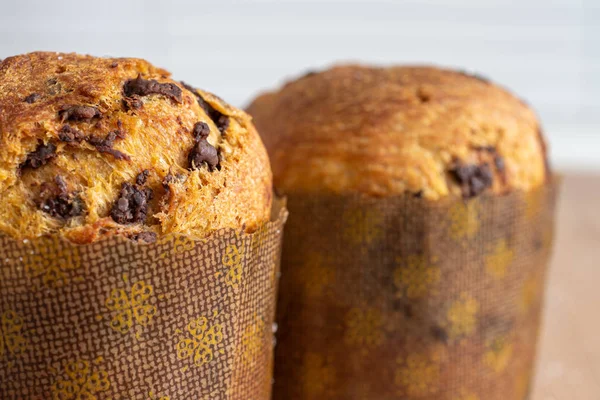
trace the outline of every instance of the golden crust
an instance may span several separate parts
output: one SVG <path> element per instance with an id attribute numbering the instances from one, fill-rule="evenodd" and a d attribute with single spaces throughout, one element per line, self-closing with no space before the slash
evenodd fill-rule
<path id="1" fill-rule="evenodd" d="M 268 220 L 270 214 L 272 178 L 266 151 L 247 114 L 228 105 L 214 95 L 187 87 L 170 79 L 170 74 L 140 59 L 123 58 L 113 59 L 71 54 L 39 52 L 8 58 L 0 63 L 0 173 L 0 231 L 21 239 L 57 232 L 77 243 L 91 242 L 107 234 L 123 234 L 130 237 L 145 231 L 158 234 L 179 233 L 201 238 L 218 229 L 228 227 L 251 230 Z M 141 191 L 148 204 L 147 217 L 124 221 L 111 217 L 124 184 L 132 185 Z M 197 122 L 204 122 L 211 130 L 206 142 L 218 150 L 219 167 L 211 168 L 205 164 L 191 168 L 188 156 L 196 143 L 192 132 Z M 123 85 L 139 76 L 142 80 L 155 80 L 170 90 L 148 93 L 126 92 Z M 136 186 L 136 176 L 148 169 L 148 179 Z M 64 132 L 75 132 L 76 139 L 65 137 Z M 134 204 L 131 196 L 122 206 Z M 82 112 L 72 107 L 88 107 Z"/>
<path id="2" fill-rule="evenodd" d="M 408 67 L 376 68 L 350 65 L 337 67 L 318 73 L 311 73 L 286 85 L 278 91 L 260 95 L 248 108 L 269 152 L 276 187 L 286 192 L 308 192 L 361 193 L 374 196 L 388 196 L 410 193 L 433 200 L 450 195 L 474 196 L 486 190 L 501 193 L 514 189 L 526 190 L 540 185 L 545 181 L 547 173 L 545 147 L 537 118 L 528 106 L 508 92 L 484 79 L 458 72 L 429 67 Z"/>

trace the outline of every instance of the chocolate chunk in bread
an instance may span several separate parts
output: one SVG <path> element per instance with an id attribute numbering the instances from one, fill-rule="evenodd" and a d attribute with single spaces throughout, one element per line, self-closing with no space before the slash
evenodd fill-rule
<path id="1" fill-rule="evenodd" d="M 217 149 L 208 142 L 207 138 L 210 132 L 209 126 L 203 122 L 199 122 L 194 125 L 193 131 L 194 139 L 196 143 L 190 152 L 188 156 L 189 170 L 198 169 L 204 162 L 208 167 L 211 172 L 216 168 L 218 168 L 219 160 Z"/>
<path id="2" fill-rule="evenodd" d="M 130 156 L 118 150 L 113 148 L 114 143 L 116 139 L 122 139 L 126 136 L 122 129 L 120 121 L 119 122 L 119 129 L 115 131 L 109 132 L 107 136 L 103 139 L 95 137 L 88 137 L 86 140 L 98 150 L 99 152 L 109 154 L 119 160 L 124 160 L 129 161 L 131 160 Z"/>
<path id="3" fill-rule="evenodd" d="M 67 189 L 67 184 L 61 176 L 57 176 L 55 179 L 55 187 L 51 188 L 47 186 L 42 190 L 41 196 L 46 198 L 39 203 L 39 208 L 44 212 L 48 214 L 53 218 L 66 219 L 82 215 L 85 209 L 85 205 L 79 194 L 69 193 Z"/>
<path id="4" fill-rule="evenodd" d="M 150 175 L 150 171 L 147 169 L 143 171 L 136 177 L 136 184 L 139 185 L 145 185 L 147 181 L 148 176 Z"/>
<path id="5" fill-rule="evenodd" d="M 207 102 L 204 99 L 199 93 L 197 89 L 183 82 L 181 82 L 183 86 L 194 94 L 196 98 L 199 105 L 209 117 L 215 124 L 221 133 L 224 133 L 227 129 L 230 123 L 229 117 L 223 114 L 214 108 Z"/>
<path id="6" fill-rule="evenodd" d="M 215 123 L 220 132 L 223 133 L 226 131 L 229 126 L 230 122 L 230 118 L 228 116 L 221 114 L 220 116 Z"/>
<path id="7" fill-rule="evenodd" d="M 120 121 L 118 123 L 119 128 L 117 130 L 109 132 L 105 138 L 101 138 L 93 136 L 87 136 L 78 130 L 68 125 L 64 125 L 58 133 L 59 140 L 60 140 L 66 143 L 79 143 L 85 140 L 87 142 L 96 148 L 99 152 L 109 154 L 119 160 L 125 160 L 130 161 L 130 156 L 120 151 L 113 148 L 115 140 L 124 138 L 125 134 L 122 129 L 122 125 Z"/>
<path id="8" fill-rule="evenodd" d="M 28 154 L 26 159 L 20 166 L 21 170 L 28 168 L 36 169 L 48 163 L 52 159 L 56 156 L 56 147 L 53 143 L 49 143 L 45 144 L 42 142 L 40 142 L 34 151 Z"/>
<path id="9" fill-rule="evenodd" d="M 123 89 L 126 97 L 131 97 L 135 95 L 140 96 L 145 96 L 155 94 L 163 95 L 170 98 L 178 103 L 182 103 L 182 90 L 176 85 L 172 83 L 160 83 L 155 80 L 144 80 L 139 74 L 138 77 L 134 79 L 127 80 L 124 85 Z"/>
<path id="10" fill-rule="evenodd" d="M 201 140 L 205 139 L 209 136 L 210 132 L 210 128 L 209 125 L 203 122 L 199 122 L 194 125 L 194 127 L 192 133 L 196 142 L 198 142 Z"/>
<path id="11" fill-rule="evenodd" d="M 130 97 L 125 97 L 123 100 L 123 105 L 125 110 L 127 111 L 132 110 L 136 110 L 142 108 L 143 104 L 143 102 L 139 96 L 135 95 L 134 95 Z"/>
<path id="12" fill-rule="evenodd" d="M 42 96 L 40 94 L 36 93 L 33 93 L 25 97 L 24 101 L 30 104 L 32 104 L 39 100 Z"/>
<path id="13" fill-rule="evenodd" d="M 72 105 L 66 105 L 61 108 L 58 113 L 61 120 L 61 122 L 69 121 L 73 121 L 77 122 L 79 121 L 90 122 L 92 119 L 101 117 L 101 112 L 97 108 L 92 106 Z"/>
<path id="14" fill-rule="evenodd" d="M 493 175 L 492 171 L 487 163 L 481 165 L 465 164 L 461 164 L 459 163 L 450 173 L 461 186 L 463 197 L 468 198 L 474 197 L 478 195 L 493 184 Z"/>
<path id="15" fill-rule="evenodd" d="M 122 224 L 145 223 L 148 211 L 148 202 L 153 198 L 153 191 L 149 188 L 137 184 L 133 185 L 125 181 L 122 186 L 120 192 L 119 197 L 115 202 L 111 211 L 111 218 L 117 223 Z M 138 176 L 135 181 L 145 181 Z"/>
<path id="16" fill-rule="evenodd" d="M 202 140 L 195 144 L 188 156 L 189 168 L 192 170 L 200 168 L 205 162 L 211 172 L 218 167 L 219 162 L 219 158 L 217 150 L 206 140 Z"/>
<path id="17" fill-rule="evenodd" d="M 157 235 L 155 232 L 149 231 L 145 231 L 133 235 L 129 238 L 132 240 L 139 242 L 151 244 L 149 243 L 155 243 L 157 239 Z"/>
<path id="18" fill-rule="evenodd" d="M 67 143 L 78 142 L 82 141 L 87 137 L 83 133 L 72 127 L 68 125 L 64 125 L 58 133 L 59 140 Z"/>
<path id="19" fill-rule="evenodd" d="M 488 153 L 493 156 L 493 162 L 497 172 L 499 173 L 503 182 L 506 182 L 505 165 L 504 159 L 497 151 L 496 147 L 492 146 L 478 146 L 474 148 L 479 151 L 483 151 Z"/>

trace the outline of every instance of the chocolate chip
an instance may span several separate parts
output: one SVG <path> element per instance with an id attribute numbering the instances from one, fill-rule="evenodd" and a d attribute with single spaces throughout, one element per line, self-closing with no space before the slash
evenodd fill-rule
<path id="1" fill-rule="evenodd" d="M 38 145 L 34 151 L 28 154 L 26 159 L 20 166 L 20 170 L 28 168 L 36 169 L 48 163 L 52 159 L 56 156 L 56 146 L 51 143 L 44 144 L 43 142 L 39 142 Z"/>
<path id="2" fill-rule="evenodd" d="M 163 198 L 161 199 L 161 203 L 164 207 L 170 201 L 171 197 L 171 191 L 170 184 L 174 182 L 175 182 L 175 177 L 170 173 L 168 173 L 165 177 L 162 182 L 162 185 L 165 191 Z"/>
<path id="3" fill-rule="evenodd" d="M 209 171 L 213 171 L 214 169 L 218 167 L 219 162 L 219 158 L 217 150 L 205 139 L 203 139 L 196 143 L 188 155 L 189 169 L 192 170 L 200 168 L 204 162 L 208 167 Z"/>
<path id="4" fill-rule="evenodd" d="M 182 103 L 182 90 L 176 85 L 172 83 L 160 83 L 155 80 L 144 80 L 139 74 L 137 78 L 126 81 L 123 88 L 126 97 L 131 97 L 135 95 L 140 96 L 145 96 L 153 94 L 158 94 L 166 96 L 179 103 Z"/>
<path id="5" fill-rule="evenodd" d="M 70 105 L 72 106 L 67 105 L 62 107 L 58 114 L 61 122 L 70 121 L 83 121 L 90 122 L 93 118 L 97 118 L 101 117 L 100 111 L 95 107 L 90 106 Z"/>
<path id="6" fill-rule="evenodd" d="M 145 185 L 145 184 L 147 181 L 148 176 L 150 175 L 150 171 L 147 169 L 143 171 L 136 177 L 136 184 L 139 185 Z"/>
<path id="7" fill-rule="evenodd" d="M 74 128 L 68 125 L 64 125 L 58 133 L 59 140 L 67 143 L 76 142 L 80 142 L 85 139 L 85 135 L 81 132 Z"/>
<path id="8" fill-rule="evenodd" d="M 39 100 L 42 96 L 40 94 L 36 93 L 32 93 L 24 99 L 24 101 L 30 104 L 32 104 Z"/>
<path id="9" fill-rule="evenodd" d="M 119 63 L 118 65 L 118 62 L 114 62 L 109 65 L 110 68 L 114 68 L 118 67 Z"/>
<path id="10" fill-rule="evenodd" d="M 193 170 L 199 168 L 203 163 L 207 164 L 210 171 L 213 171 L 215 168 L 220 169 L 219 162 L 219 156 L 216 148 L 206 140 L 210 133 L 210 128 L 205 122 L 199 122 L 194 125 L 193 132 L 195 144 L 188 156 L 189 169 Z"/>
<path id="11" fill-rule="evenodd" d="M 130 161 L 131 157 L 128 155 L 118 150 L 111 147 L 103 146 L 96 146 L 96 149 L 101 153 L 108 154 L 114 157 L 115 159 L 120 160 Z"/>
<path id="12" fill-rule="evenodd" d="M 67 184 L 61 176 L 57 176 L 55 180 L 56 187 L 53 189 L 46 188 L 42 190 L 42 196 L 46 195 L 50 192 L 50 197 L 48 197 L 39 204 L 40 209 L 54 218 L 67 219 L 82 215 L 85 209 L 85 204 L 78 194 L 68 193 Z"/>
<path id="13" fill-rule="evenodd" d="M 228 117 L 212 107 L 209 103 L 205 101 L 199 93 L 197 89 L 183 82 L 180 82 L 183 86 L 194 94 L 200 107 L 202 108 L 209 117 L 215 124 L 221 133 L 225 132 L 229 126 L 230 122 Z"/>
<path id="14" fill-rule="evenodd" d="M 139 96 L 135 95 L 131 97 L 125 97 L 123 100 L 123 104 L 126 111 L 132 110 L 136 110 L 142 108 L 143 104 L 143 102 Z"/>
<path id="15" fill-rule="evenodd" d="M 222 115 L 221 115 L 215 123 L 220 132 L 223 133 L 226 131 L 230 124 L 230 119 L 228 116 Z"/>
<path id="16" fill-rule="evenodd" d="M 463 164 L 458 164 L 453 170 L 449 171 L 456 181 L 461 185 L 463 196 L 465 198 L 469 198 L 477 196 L 487 188 L 491 186 L 493 182 L 493 175 L 492 171 L 487 163 L 481 165 Z"/>
<path id="17" fill-rule="evenodd" d="M 168 173 L 165 177 L 162 183 L 164 188 L 167 189 L 169 188 L 169 184 L 175 182 L 176 178 L 170 173 Z"/>
<path id="18" fill-rule="evenodd" d="M 115 131 L 109 132 L 105 138 L 103 139 L 95 137 L 88 137 L 86 140 L 100 152 L 112 155 L 114 157 L 119 160 L 124 160 L 129 161 L 131 160 L 130 156 L 120 151 L 113 148 L 114 143 L 116 139 L 122 139 L 126 136 L 122 129 L 122 125 L 120 121 L 118 123 L 119 129 Z"/>
<path id="19" fill-rule="evenodd" d="M 118 198 L 113 205 L 111 212 L 111 216 L 114 221 L 121 224 L 144 223 L 147 217 L 148 209 L 148 201 L 152 199 L 153 195 L 153 191 L 149 188 L 146 188 L 139 185 L 133 185 L 125 181 L 122 186 Z"/>
<path id="20" fill-rule="evenodd" d="M 149 244 L 151 243 L 155 243 L 157 239 L 157 235 L 155 232 L 149 231 L 145 231 L 131 236 L 130 239 L 134 240 L 135 241 L 141 242 Z"/>
<path id="21" fill-rule="evenodd" d="M 193 133 L 194 139 L 197 143 L 198 142 L 208 137 L 210 133 L 210 129 L 209 125 L 203 122 L 199 122 L 194 125 L 192 135 Z"/>

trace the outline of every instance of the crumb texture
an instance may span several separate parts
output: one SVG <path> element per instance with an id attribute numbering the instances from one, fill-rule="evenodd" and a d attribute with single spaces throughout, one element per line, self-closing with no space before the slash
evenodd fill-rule
<path id="1" fill-rule="evenodd" d="M 163 234 L 180 233 L 201 238 L 220 228 L 244 229 L 251 231 L 270 218 L 272 178 L 266 151 L 248 115 L 226 103 L 215 95 L 172 80 L 169 73 L 140 59 L 124 58 L 100 58 L 75 54 L 38 52 L 7 58 L 0 63 L 0 231 L 21 240 L 56 232 L 76 243 L 92 242 L 106 235 L 120 234 L 137 240 L 150 241 Z"/>
<path id="2" fill-rule="evenodd" d="M 449 196 L 474 197 L 486 191 L 501 194 L 513 190 L 528 190 L 545 183 L 548 173 L 545 144 L 536 115 L 526 104 L 505 90 L 483 78 L 460 72 L 430 67 L 405 67 L 377 68 L 349 65 L 309 74 L 286 85 L 277 91 L 264 94 L 255 99 L 248 110 L 262 135 L 270 155 L 276 187 L 287 193 L 300 192 L 361 193 L 372 196 L 389 196 L 407 194 L 434 200 Z"/>

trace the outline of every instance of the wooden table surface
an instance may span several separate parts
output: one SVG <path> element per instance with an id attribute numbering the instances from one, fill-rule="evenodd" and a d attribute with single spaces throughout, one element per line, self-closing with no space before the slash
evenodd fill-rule
<path id="1" fill-rule="evenodd" d="M 600 400 L 600 176 L 565 175 L 559 201 L 559 212 L 554 255 L 548 282 L 544 326 L 542 333 L 537 372 L 531 400 Z"/>

